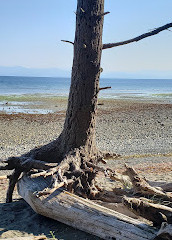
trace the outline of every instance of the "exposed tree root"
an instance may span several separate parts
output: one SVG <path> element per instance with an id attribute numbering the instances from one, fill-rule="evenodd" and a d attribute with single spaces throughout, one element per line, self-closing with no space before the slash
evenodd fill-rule
<path id="1" fill-rule="evenodd" d="M 149 200 L 144 198 L 139 198 L 141 199 L 135 198 L 130 198 L 124 197 L 123 200 L 123 204 L 128 207 L 131 211 L 138 215 L 143 217 L 153 222 L 154 226 L 161 226 L 162 222 L 167 222 L 170 224 L 172 224 L 172 208 L 159 204 L 155 204 Z"/>
<path id="2" fill-rule="evenodd" d="M 138 175 L 134 168 L 130 167 L 126 165 L 126 174 L 129 176 L 132 183 L 135 194 L 140 194 L 144 196 L 153 196 L 162 200 L 166 200 L 171 202 L 172 200 L 172 193 L 166 192 L 165 192 L 162 190 L 161 189 L 150 186 L 148 182 L 143 178 Z"/>
<path id="3" fill-rule="evenodd" d="M 22 172 L 29 174 L 33 178 L 41 176 L 45 177 L 52 176 L 52 183 L 44 193 L 40 193 L 36 195 L 42 194 L 47 194 L 56 189 L 63 186 L 69 191 L 73 192 L 81 196 L 90 198 L 95 199 L 99 194 L 102 190 L 95 182 L 95 178 L 98 172 L 103 172 L 105 176 L 107 176 L 112 173 L 112 170 L 102 167 L 97 166 L 97 163 L 101 161 L 102 163 L 104 160 L 104 156 L 115 156 L 117 155 L 99 152 L 95 152 L 95 154 L 89 159 L 87 158 L 88 154 L 86 153 L 84 148 L 79 148 L 71 151 L 67 153 L 64 157 L 60 163 L 49 162 L 52 158 L 47 158 L 48 162 L 46 162 L 38 159 L 34 159 L 33 156 L 39 156 L 37 154 L 35 155 L 35 151 L 38 153 L 37 150 L 33 150 L 33 151 L 20 157 L 11 157 L 7 159 L 4 163 L 7 165 L 0 167 L 0 170 L 14 170 L 13 174 L 7 178 L 10 178 L 9 184 L 9 188 L 7 193 L 7 197 L 6 202 L 12 202 L 12 196 L 15 185 Z M 41 150 L 42 154 L 45 152 Z"/>
<path id="4" fill-rule="evenodd" d="M 52 188 L 47 188 L 42 191 L 36 192 L 35 191 L 35 196 L 38 197 L 51 194 L 58 189 L 66 185 L 68 185 L 74 182 L 71 180 L 67 180 L 69 181 L 58 183 L 60 184 L 55 184 L 57 185 Z"/>
<path id="5" fill-rule="evenodd" d="M 103 159 L 107 159 L 116 158 L 120 157 L 121 155 L 115 153 L 102 151 L 99 153 L 101 154 Z"/>
<path id="6" fill-rule="evenodd" d="M 111 169 L 104 166 L 97 166 L 98 162 L 106 163 L 103 157 L 108 157 L 112 158 L 112 155 L 108 154 L 103 155 L 102 152 L 95 151 L 95 154 L 89 158 L 87 153 L 84 148 L 76 148 L 65 155 L 61 161 L 56 161 L 59 163 L 49 162 L 51 158 L 43 159 L 45 160 L 34 159 L 32 155 L 10 158 L 5 162 L 6 166 L 0 167 L 0 170 L 10 170 L 14 169 L 13 175 L 8 176 L 9 180 L 9 188 L 8 188 L 6 201 L 11 202 L 14 188 L 22 172 L 30 176 L 30 178 L 45 177 L 43 178 L 51 177 L 51 182 L 49 186 L 40 192 L 35 192 L 35 196 L 38 198 L 45 195 L 53 194 L 56 189 L 63 187 L 68 191 L 76 194 L 82 197 L 112 203 L 122 203 L 135 213 L 153 222 L 154 226 L 160 226 L 164 221 L 172 225 L 172 196 L 170 192 L 166 192 L 162 189 L 171 189 L 171 184 L 166 185 L 166 184 L 156 187 L 151 186 L 145 179 L 139 176 L 133 168 L 126 165 L 126 171 L 121 174 Z M 114 181 L 118 181 L 122 183 L 123 189 L 114 187 L 111 191 L 100 185 L 97 179 L 104 176 L 109 178 Z M 138 198 L 132 198 L 135 193 Z M 146 196 L 148 199 L 142 198 Z M 123 187 L 128 185 L 129 187 Z"/>
<path id="7" fill-rule="evenodd" d="M 28 171 L 32 169 L 40 169 L 47 170 L 54 166 L 58 164 L 51 163 L 47 163 L 42 161 L 36 160 L 30 157 L 10 157 L 5 161 L 3 162 L 7 164 L 6 166 L 2 166 L 1 165 L 0 170 L 8 170 L 19 169 L 23 172 L 24 171 Z"/>
<path id="8" fill-rule="evenodd" d="M 12 196 L 14 189 L 19 177 L 20 177 L 21 173 L 21 170 L 18 170 L 16 168 L 11 176 L 9 176 L 9 186 L 7 192 L 6 198 L 6 202 L 8 203 L 12 202 Z"/>

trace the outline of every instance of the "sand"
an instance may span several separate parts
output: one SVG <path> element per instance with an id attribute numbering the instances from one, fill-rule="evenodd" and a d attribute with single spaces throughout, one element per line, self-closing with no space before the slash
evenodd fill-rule
<path id="1" fill-rule="evenodd" d="M 124 163 L 134 166 L 139 173 L 152 181 L 157 181 L 172 182 L 172 104 L 168 104 L 164 102 L 140 101 L 133 100 L 99 100 L 96 135 L 98 147 L 102 150 L 107 150 L 122 155 L 118 159 L 112 160 L 108 160 L 108 165 L 120 171 L 124 170 Z M 4 113 L 0 113 L 0 137 L 1 141 L 0 148 L 0 158 L 5 159 L 11 156 L 15 156 L 20 155 L 39 145 L 45 144 L 54 139 L 59 135 L 63 127 L 66 104 L 63 100 L 63 107 L 60 103 L 56 102 L 56 112 L 51 114 L 14 114 L 8 115 Z M 54 235 L 59 239 L 89 240 L 98 238 L 69 227 L 63 224 L 36 214 L 31 209 L 18 195 L 16 190 L 14 196 L 14 202 L 9 204 L 5 204 L 5 194 L 7 187 L 7 180 L 0 180 L 0 239 L 17 236 L 27 236 L 38 235 L 44 233 L 47 237 L 51 238 L 51 231 L 54 231 Z M 10 172 L 2 171 L 0 175 L 5 175 Z"/>

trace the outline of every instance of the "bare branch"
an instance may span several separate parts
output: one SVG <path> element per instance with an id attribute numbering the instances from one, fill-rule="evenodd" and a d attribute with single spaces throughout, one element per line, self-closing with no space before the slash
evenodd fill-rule
<path id="1" fill-rule="evenodd" d="M 63 42 L 69 43 L 73 45 L 75 44 L 71 41 L 65 40 L 60 40 Z"/>
<path id="2" fill-rule="evenodd" d="M 110 86 L 106 87 L 99 88 L 99 92 L 101 90 L 110 89 L 112 87 Z"/>
<path id="3" fill-rule="evenodd" d="M 99 15 L 101 17 L 106 15 L 110 13 L 111 12 L 104 12 L 103 14 Z"/>
<path id="4" fill-rule="evenodd" d="M 161 32 L 161 31 L 168 30 L 170 29 L 167 29 L 172 27 L 172 23 L 167 23 L 169 24 L 164 25 L 149 32 L 143 34 L 139 36 L 125 41 L 113 43 L 103 44 L 103 49 L 106 49 L 119 46 L 125 45 L 133 42 L 137 42 L 143 39 L 157 34 Z"/>

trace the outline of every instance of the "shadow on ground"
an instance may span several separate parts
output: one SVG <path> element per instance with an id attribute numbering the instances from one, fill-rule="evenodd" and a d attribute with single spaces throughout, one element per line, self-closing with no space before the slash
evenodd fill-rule
<path id="1" fill-rule="evenodd" d="M 38 236 L 36 235 L 44 234 L 48 239 L 52 237 L 50 231 L 54 232 L 54 236 L 58 239 L 63 240 L 97 240 L 101 239 L 75 229 L 59 222 L 37 214 L 33 211 L 27 203 L 22 199 L 18 199 L 11 203 L 0 203 L 0 239 L 2 238 L 17 237 L 33 235 Z"/>

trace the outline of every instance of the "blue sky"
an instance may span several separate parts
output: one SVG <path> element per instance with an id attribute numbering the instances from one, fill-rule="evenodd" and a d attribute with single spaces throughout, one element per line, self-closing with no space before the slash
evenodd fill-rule
<path id="1" fill-rule="evenodd" d="M 53 69 L 57 68 L 69 73 L 72 65 L 73 52 L 72 45 L 60 42 L 64 39 L 73 41 L 75 29 L 75 12 L 77 0 L 0 0 L 0 34 L 1 38 L 0 51 L 0 66 L 12 67 L 19 66 L 29 68 L 32 73 L 32 68 L 45 69 L 49 68 Z M 165 31 L 155 36 L 139 42 L 103 51 L 102 62 L 102 66 L 104 70 L 104 75 L 115 77 L 116 72 L 125 76 L 128 74 L 134 74 L 140 76 L 147 74 L 148 78 L 152 73 L 155 77 L 159 74 L 163 77 L 172 78 L 172 32 Z M 103 39 L 103 43 L 125 40 L 139 35 L 152 29 L 163 25 L 172 21 L 171 13 L 172 9 L 172 0 L 146 0 L 142 1 L 134 0 L 105 0 L 105 11 L 110 11 L 111 13 L 105 16 Z"/>

